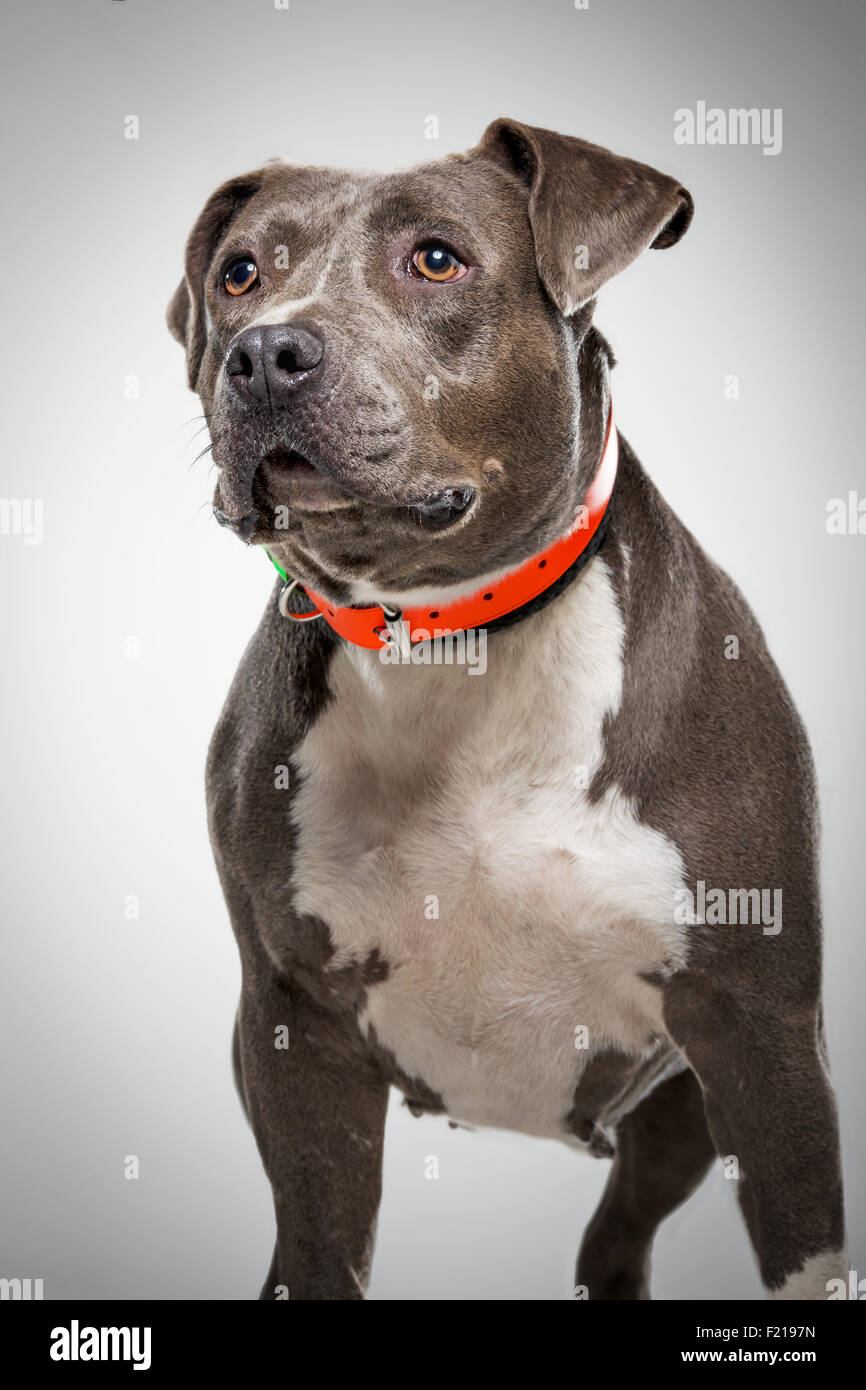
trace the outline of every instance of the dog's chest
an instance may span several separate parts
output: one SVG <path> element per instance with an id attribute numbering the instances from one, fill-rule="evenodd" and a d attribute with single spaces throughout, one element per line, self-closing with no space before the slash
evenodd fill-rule
<path id="1" fill-rule="evenodd" d="M 683 944 L 673 924 L 674 893 L 683 880 L 679 853 L 663 835 L 638 823 L 630 805 L 615 790 L 593 803 L 587 789 L 603 757 L 602 726 L 605 714 L 618 708 L 621 684 L 622 623 L 606 568 L 597 560 L 579 583 L 530 622 L 489 638 L 487 672 L 472 675 L 466 666 L 382 666 L 375 653 L 340 650 L 330 669 L 333 698 L 296 752 L 295 763 L 302 778 L 292 811 L 298 828 L 293 882 L 295 907 L 325 920 L 336 948 L 334 970 L 377 952 L 387 965 L 387 977 L 370 986 L 359 1026 L 393 1057 L 398 1072 L 437 1094 L 453 1119 L 566 1138 L 566 1122 L 587 1059 L 612 1046 L 638 1056 L 661 1030 L 656 993 L 640 975 L 680 962 Z"/>

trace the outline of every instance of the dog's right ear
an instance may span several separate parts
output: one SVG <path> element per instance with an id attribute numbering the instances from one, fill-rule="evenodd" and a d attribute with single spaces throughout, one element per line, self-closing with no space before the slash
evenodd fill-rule
<path id="1" fill-rule="evenodd" d="M 261 189 L 268 171 L 264 168 L 228 181 L 217 189 L 207 201 L 188 238 L 185 256 L 185 275 L 171 299 L 165 316 L 170 332 L 186 348 L 188 384 L 195 391 L 206 342 L 206 328 L 204 310 L 204 288 L 205 276 L 218 244 L 232 221 L 249 200 Z"/>
<path id="2" fill-rule="evenodd" d="M 601 286 L 648 248 L 661 249 L 674 245 L 688 229 L 694 208 L 691 195 L 678 181 L 648 166 L 579 139 L 503 118 L 487 126 L 477 150 L 505 165 L 527 189 L 529 219 L 534 241 L 539 275 L 549 296 L 565 316 L 572 314 L 595 295 Z"/>

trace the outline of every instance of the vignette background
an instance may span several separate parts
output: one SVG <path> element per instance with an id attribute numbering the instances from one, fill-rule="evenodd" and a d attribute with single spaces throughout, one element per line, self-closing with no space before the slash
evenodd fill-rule
<path id="1" fill-rule="evenodd" d="M 618 354 L 614 385 L 618 421 L 663 493 L 753 604 L 810 732 L 823 796 L 827 1030 L 843 1126 L 852 1264 L 864 1269 L 864 1163 L 861 857 L 864 778 L 862 601 L 866 537 L 827 535 L 826 502 L 864 485 L 860 426 L 863 300 L 860 72 L 866 12 L 854 1 L 591 0 L 587 11 L 567 1 L 292 0 L 286 11 L 265 0 L 31 0 L 6 15 L 2 61 L 5 305 L 2 497 L 44 500 L 43 544 L 0 535 L 3 593 L 3 900 L 0 1276 L 44 1278 L 46 1297 L 252 1298 L 267 1272 L 274 1233 L 269 1189 L 232 1086 L 229 1050 L 240 971 L 206 838 L 202 771 L 207 742 L 238 660 L 271 590 L 271 567 L 218 530 L 210 515 L 208 460 L 195 464 L 199 408 L 163 319 L 193 219 L 216 184 L 267 159 L 391 169 L 468 147 L 499 114 L 579 135 L 678 175 L 695 195 L 696 219 L 682 244 L 663 256 L 647 255 L 602 291 L 596 319 Z M 443 1119 L 413 1119 L 394 1099 L 386 1144 L 385 1187 L 370 1297 L 377 1299 L 557 1299 L 570 1296 L 574 1255 L 609 1168 L 555 1144 L 505 1134 L 450 1131 Z M 656 1244 L 653 1294 L 660 1299 L 762 1296 L 733 1193 L 718 1164 L 696 1195 L 665 1224 Z M 676 146 L 673 111 L 696 104 L 783 108 L 783 152 L 767 158 L 757 146 Z M 126 1155 L 139 1157 L 139 1180 L 124 1178 Z M 740 399 L 725 399 L 724 379 L 737 375 Z M 439 1157 L 439 1181 L 424 1178 L 429 1154 Z M 439 118 L 439 140 L 424 139 L 430 114 Z M 129 115 L 139 118 L 139 139 L 124 138 Z"/>

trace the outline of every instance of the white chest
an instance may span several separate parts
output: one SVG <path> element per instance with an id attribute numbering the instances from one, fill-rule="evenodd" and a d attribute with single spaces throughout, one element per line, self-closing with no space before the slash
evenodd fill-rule
<path id="1" fill-rule="evenodd" d="M 616 788 L 593 804 L 587 789 L 603 757 L 602 727 L 605 714 L 617 710 L 621 693 L 622 622 L 604 562 L 597 559 L 577 584 L 530 622 L 490 638 L 484 675 L 456 666 L 383 666 L 375 653 L 342 649 L 330 668 L 333 699 L 298 749 L 294 762 L 303 779 L 293 805 L 298 832 L 293 883 L 295 906 L 326 921 L 336 948 L 335 969 L 377 950 L 389 965 L 388 978 L 370 988 L 361 1021 L 394 1056 L 401 1070 L 439 1093 L 451 1117 L 560 1138 L 589 1050 L 610 1046 L 638 1054 L 662 1031 L 655 993 L 639 976 L 682 961 L 685 944 L 672 916 L 683 867 L 675 845 L 641 823 Z"/>

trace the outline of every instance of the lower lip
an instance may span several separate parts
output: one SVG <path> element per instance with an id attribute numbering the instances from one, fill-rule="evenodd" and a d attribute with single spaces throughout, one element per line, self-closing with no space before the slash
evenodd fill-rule
<path id="1" fill-rule="evenodd" d="M 323 513 L 346 509 L 358 504 L 358 499 L 322 473 L 303 456 L 293 451 L 281 451 L 263 458 L 257 474 L 266 505 L 272 512 L 282 506 L 300 513 Z M 426 531 L 444 531 L 472 514 L 477 497 L 473 488 L 473 494 L 465 509 L 450 516 L 427 515 L 423 509 L 409 503 L 398 509 L 413 517 L 416 526 L 419 522 Z M 260 501 L 259 510 L 263 509 Z"/>

